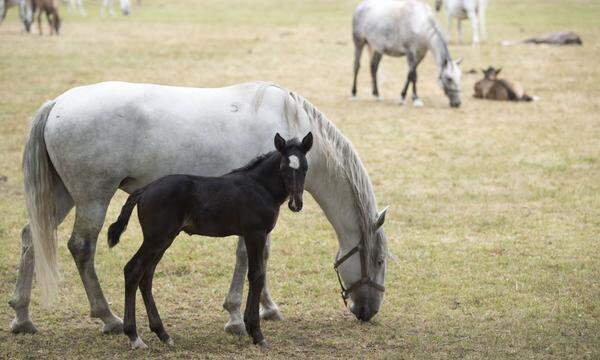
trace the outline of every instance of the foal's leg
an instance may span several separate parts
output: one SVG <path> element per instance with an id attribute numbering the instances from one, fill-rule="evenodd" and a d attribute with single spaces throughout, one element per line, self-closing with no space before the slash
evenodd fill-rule
<path id="1" fill-rule="evenodd" d="M 361 39 L 355 35 L 353 38 L 354 40 L 355 52 L 354 56 L 353 81 L 352 91 L 351 89 L 352 97 L 354 98 L 356 97 L 357 89 L 357 78 L 358 72 L 360 68 L 360 60 L 363 49 L 365 44 L 366 44 L 365 40 Z"/>
<path id="2" fill-rule="evenodd" d="M 265 284 L 261 296 L 261 300 L 260 300 L 262 308 L 260 315 L 261 319 L 266 320 L 272 320 L 276 321 L 283 320 L 283 317 L 277 306 L 271 298 L 268 286 L 268 279 L 266 275 L 266 270 L 267 262 L 269 257 L 271 240 L 270 242 L 270 234 L 268 234 L 266 242 L 264 252 L 265 276 Z"/>
<path id="3" fill-rule="evenodd" d="M 100 318 L 104 324 L 102 329 L 103 333 L 122 332 L 122 321 L 112 313 L 105 298 L 97 277 L 94 265 L 94 260 L 97 238 L 102 227 L 110 198 L 109 199 L 92 201 L 82 204 L 76 204 L 76 217 L 72 235 L 68 243 L 68 247 L 75 261 L 89 301 L 91 309 L 91 317 L 96 318 Z"/>
<path id="4" fill-rule="evenodd" d="M 124 268 L 125 288 L 125 300 L 124 319 L 123 332 L 130 338 L 132 349 L 141 348 L 147 348 L 147 346 L 140 338 L 137 333 L 135 314 L 135 301 L 137 289 L 140 283 L 141 278 L 148 269 L 150 263 L 154 258 L 155 254 L 148 252 L 147 244 L 145 239 L 143 244 L 126 265 Z"/>
<path id="5" fill-rule="evenodd" d="M 261 331 L 260 325 L 259 306 L 260 296 L 265 282 L 264 253 L 264 248 L 266 241 L 266 234 L 262 233 L 247 234 L 244 238 L 248 255 L 249 270 L 248 272 L 249 288 L 244 317 L 244 321 L 246 330 L 253 340 L 253 343 L 262 346 L 266 346 L 266 342 Z"/>
<path id="6" fill-rule="evenodd" d="M 16 316 L 12 321 L 10 326 L 13 333 L 35 333 L 37 330 L 30 318 L 29 313 L 29 308 L 34 270 L 34 256 L 30 228 L 28 224 L 21 230 L 21 239 L 22 243 L 21 258 L 17 277 L 17 281 L 13 296 L 8 304 L 15 310 Z M 73 207 L 73 200 L 61 183 L 54 188 L 54 197 L 56 212 L 56 225 L 60 224 Z"/>
<path id="7" fill-rule="evenodd" d="M 372 54 L 370 65 L 370 68 L 372 80 L 372 94 L 375 98 L 380 99 L 378 88 L 377 79 L 377 73 L 378 67 L 382 57 L 382 54 L 374 50 Z"/>
<path id="8" fill-rule="evenodd" d="M 171 346 L 175 345 L 173 341 L 165 330 L 154 300 L 152 292 L 152 282 L 156 267 L 164 254 L 164 250 L 155 255 L 140 281 L 139 286 L 145 305 L 149 322 L 149 327 L 159 338 L 163 342 Z M 171 244 L 174 238 L 172 238 L 168 243 L 167 248 Z"/>

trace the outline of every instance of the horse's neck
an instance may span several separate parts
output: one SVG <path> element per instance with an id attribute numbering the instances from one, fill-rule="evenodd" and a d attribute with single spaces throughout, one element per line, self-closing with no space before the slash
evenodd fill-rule
<path id="1" fill-rule="evenodd" d="M 449 52 L 447 46 L 447 44 L 436 24 L 432 21 L 430 24 L 429 34 L 429 44 L 428 46 L 434 57 L 439 71 L 441 72 L 446 61 L 451 61 Z"/>
<path id="2" fill-rule="evenodd" d="M 344 176 L 330 170 L 324 161 L 315 165 L 317 166 L 310 165 L 310 169 L 306 179 L 306 190 L 310 193 L 321 208 L 334 229 L 338 239 L 340 250 L 345 253 L 359 244 L 361 231 L 360 226 L 360 215 L 356 207 L 354 199 L 354 194 L 348 179 Z"/>
<path id="3" fill-rule="evenodd" d="M 273 154 L 264 160 L 254 168 L 248 171 L 247 175 L 251 177 L 269 191 L 277 201 L 283 202 L 288 195 L 278 170 L 281 159 L 281 155 L 275 151 Z"/>

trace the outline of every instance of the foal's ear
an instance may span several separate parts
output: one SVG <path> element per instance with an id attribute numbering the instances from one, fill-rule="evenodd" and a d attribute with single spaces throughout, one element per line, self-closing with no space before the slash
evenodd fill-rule
<path id="1" fill-rule="evenodd" d="M 389 209 L 389 206 L 386 206 L 378 215 L 374 226 L 375 230 L 377 230 L 383 225 L 385 221 L 385 217 L 388 209 Z"/>
<path id="2" fill-rule="evenodd" d="M 276 133 L 274 140 L 274 144 L 276 149 L 280 152 L 283 153 L 285 149 L 286 142 L 284 138 L 278 133 Z"/>
<path id="3" fill-rule="evenodd" d="M 310 150 L 313 144 L 313 137 L 312 132 L 309 132 L 302 140 L 302 149 L 305 154 Z"/>
<path id="4" fill-rule="evenodd" d="M 501 72 L 502 68 L 500 68 L 496 70 L 495 73 L 497 75 Z"/>

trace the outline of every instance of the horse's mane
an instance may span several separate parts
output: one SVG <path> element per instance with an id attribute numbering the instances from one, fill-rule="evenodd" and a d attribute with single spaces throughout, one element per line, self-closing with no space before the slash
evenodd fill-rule
<path id="1" fill-rule="evenodd" d="M 284 101 L 284 115 L 291 129 L 300 128 L 300 112 L 302 111 L 306 114 L 314 139 L 314 144 L 319 147 L 325 157 L 326 163 L 331 172 L 343 177 L 348 181 L 353 193 L 355 206 L 359 213 L 359 223 L 367 252 L 374 258 L 387 253 L 387 245 L 383 236 L 376 236 L 373 229 L 377 214 L 377 207 L 371 181 L 358 155 L 350 141 L 315 107 L 307 100 L 300 95 L 286 89 L 270 83 L 263 83 L 257 91 L 256 99 L 262 99 L 265 91 L 269 86 L 274 86 L 284 91 L 287 95 Z M 256 110 L 260 105 L 260 100 L 256 100 Z"/>
<path id="2" fill-rule="evenodd" d="M 269 158 L 275 153 L 278 151 L 274 150 L 260 155 L 259 155 L 250 161 L 245 165 L 239 168 L 233 170 L 226 174 L 231 174 L 250 171 L 254 169 L 258 166 L 265 160 Z"/>

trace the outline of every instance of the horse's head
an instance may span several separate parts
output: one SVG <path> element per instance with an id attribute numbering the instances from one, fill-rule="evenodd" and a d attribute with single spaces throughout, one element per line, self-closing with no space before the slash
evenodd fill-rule
<path id="1" fill-rule="evenodd" d="M 289 196 L 288 208 L 296 213 L 301 210 L 303 205 L 302 196 L 304 189 L 305 178 L 308 168 L 308 163 L 306 157 L 307 152 L 311 149 L 313 141 L 312 133 L 309 132 L 302 140 L 301 142 L 296 139 L 292 139 L 288 141 L 284 140 L 278 133 L 275 135 L 274 142 L 277 151 L 282 155 L 279 170 Z"/>
<path id="2" fill-rule="evenodd" d="M 449 99 L 451 107 L 458 107 L 461 105 L 460 94 L 460 85 L 462 73 L 459 66 L 462 61 L 462 59 L 454 61 L 450 59 L 445 59 L 439 77 L 439 81 L 446 95 Z"/>
<path id="3" fill-rule="evenodd" d="M 343 288 L 342 294 L 343 298 L 351 300 L 350 310 L 360 321 L 368 321 L 377 314 L 383 301 L 386 263 L 386 248 L 387 240 L 382 227 L 385 220 L 386 208 L 373 219 L 370 230 L 371 244 L 367 245 L 365 240 L 361 239 L 356 247 L 344 253 L 340 252 L 336 258 L 335 267 L 338 272 Z"/>
<path id="4" fill-rule="evenodd" d="M 441 8 L 443 1 L 444 0 L 436 0 L 435 3 L 435 7 L 436 11 L 438 11 L 439 12 Z"/>
<path id="5" fill-rule="evenodd" d="M 490 80 L 497 80 L 497 76 L 500 72 L 502 69 L 503 68 L 495 69 L 495 68 L 490 66 L 486 69 L 482 69 L 485 79 Z"/>
<path id="6" fill-rule="evenodd" d="M 120 5 L 121 11 L 123 15 L 127 16 L 131 14 L 131 7 L 130 0 L 120 0 Z"/>

